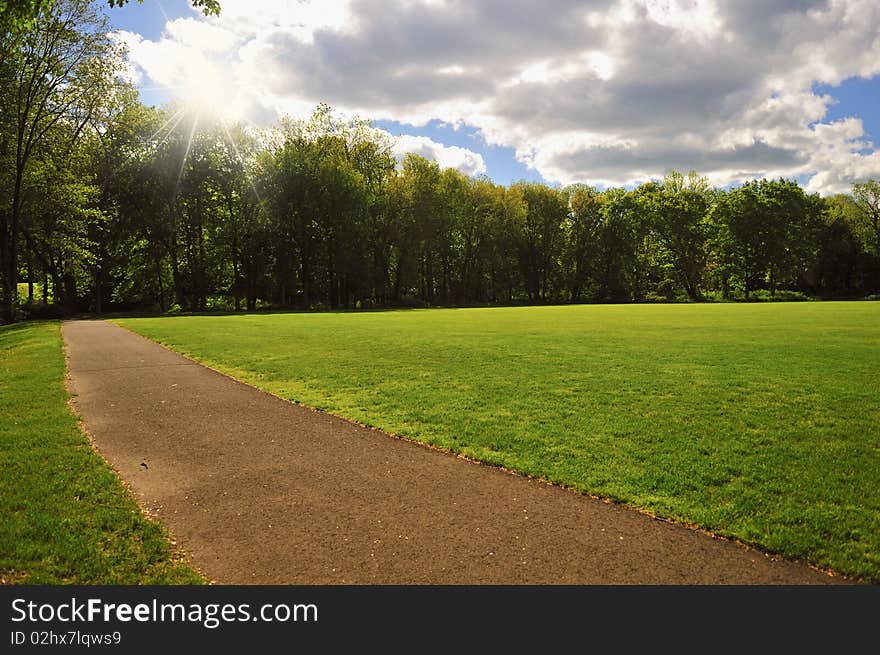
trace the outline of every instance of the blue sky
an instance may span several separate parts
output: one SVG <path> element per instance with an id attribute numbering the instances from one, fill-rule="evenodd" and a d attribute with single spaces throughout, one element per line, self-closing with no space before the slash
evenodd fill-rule
<path id="1" fill-rule="evenodd" d="M 524 164 L 516 160 L 514 149 L 497 145 L 489 146 L 481 136 L 478 129 L 472 126 L 457 127 L 434 120 L 423 126 L 409 125 L 390 120 L 377 120 L 374 124 L 394 135 L 411 134 L 427 137 L 439 143 L 449 146 L 457 146 L 475 151 L 481 155 L 486 167 L 486 175 L 498 183 L 505 184 L 521 180 L 546 182 L 537 171 L 530 169 Z"/>
<path id="2" fill-rule="evenodd" d="M 129 0 L 129 3 L 120 8 L 114 8 L 108 11 L 111 27 L 115 30 L 124 30 L 139 34 L 147 39 L 158 40 L 161 36 L 167 23 L 172 20 L 193 15 L 189 2 L 182 0 L 168 0 L 161 2 L 157 0 L 144 0 L 141 4 L 135 0 Z M 170 100 L 173 94 L 166 89 L 151 85 L 150 80 L 144 80 L 140 90 L 141 101 L 146 104 L 160 106 Z"/>
<path id="3" fill-rule="evenodd" d="M 146 38 L 155 40 L 160 37 L 168 21 L 184 17 L 190 17 L 194 15 L 189 2 L 185 0 L 145 0 L 141 2 L 130 0 L 124 7 L 108 9 L 108 15 L 111 25 L 115 29 L 126 30 L 139 33 Z"/>
<path id="4" fill-rule="evenodd" d="M 825 121 L 837 120 L 852 116 L 861 118 L 867 138 L 876 144 L 880 139 L 880 77 L 876 77 L 865 79 L 856 77 L 850 78 L 837 85 L 823 84 L 814 84 L 814 93 L 833 96 L 837 102 L 829 107 Z"/>
<path id="5" fill-rule="evenodd" d="M 855 181 L 880 177 L 880 155 L 873 143 L 880 140 L 880 6 L 872 0 L 809 0 L 793 3 L 745 3 L 732 0 L 565 0 L 447 3 L 431 0 L 221 0 L 221 19 L 205 19 L 184 0 L 134 0 L 126 7 L 108 10 L 114 28 L 123 31 L 144 103 L 162 105 L 185 89 L 186 100 L 226 111 L 229 117 L 270 123 L 281 114 L 305 114 L 321 100 L 344 113 L 374 118 L 376 126 L 400 138 L 400 145 L 470 174 L 485 174 L 503 184 L 522 179 L 564 184 L 577 181 L 603 186 L 634 183 L 661 176 L 670 169 L 695 169 L 722 186 L 759 176 L 793 176 L 820 194 L 844 191 Z"/>
<path id="6" fill-rule="evenodd" d="M 142 3 L 132 0 L 128 4 L 120 8 L 114 8 L 109 11 L 109 15 L 113 28 L 138 32 L 148 38 L 155 39 L 159 37 L 164 29 L 167 20 L 192 15 L 189 3 L 178 0 L 167 0 L 161 3 L 154 0 L 146 0 Z"/>

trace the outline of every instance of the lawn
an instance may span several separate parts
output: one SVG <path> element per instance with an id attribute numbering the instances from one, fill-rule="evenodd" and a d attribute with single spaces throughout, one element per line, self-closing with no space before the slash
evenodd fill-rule
<path id="1" fill-rule="evenodd" d="M 402 311 L 398 312 L 192 316 L 118 320 L 123 325 L 267 391 L 385 430 L 708 529 L 781 554 L 872 581 L 880 581 L 880 303 L 839 303 L 585 306 Z"/>
<path id="2" fill-rule="evenodd" d="M 58 322 L 42 322 L 0 327 L 0 528 L 0 583 L 53 584 L 135 584 L 204 583 L 203 577 L 182 562 L 159 525 L 146 517 L 105 461 L 92 448 L 68 406 L 65 385 L 65 364 Z"/>

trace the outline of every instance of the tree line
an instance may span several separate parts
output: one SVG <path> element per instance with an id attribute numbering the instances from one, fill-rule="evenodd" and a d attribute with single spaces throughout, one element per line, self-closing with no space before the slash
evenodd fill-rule
<path id="1" fill-rule="evenodd" d="M 870 180 L 854 185 L 852 193 L 823 198 L 807 193 L 795 180 L 757 180 L 719 190 L 698 174 L 676 172 L 637 187 L 600 189 L 580 184 L 560 188 L 528 181 L 502 186 L 485 177 L 469 177 L 412 154 L 396 160 L 388 137 L 360 119 L 340 119 L 324 104 L 307 120 L 284 119 L 270 131 L 211 121 L 189 107 L 144 107 L 135 89 L 119 80 L 124 54 L 107 35 L 106 16 L 87 0 L 64 0 L 53 4 L 24 32 L 5 31 L 0 54 L 0 258 L 3 319 L 84 311 L 254 309 L 265 307 L 318 309 L 530 303 L 628 302 L 808 296 L 861 297 L 880 292 L 880 183 Z"/>

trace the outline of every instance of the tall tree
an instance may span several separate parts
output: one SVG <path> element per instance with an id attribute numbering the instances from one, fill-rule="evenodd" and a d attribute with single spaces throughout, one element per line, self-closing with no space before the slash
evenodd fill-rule
<path id="1" fill-rule="evenodd" d="M 529 298 L 533 302 L 548 302 L 555 291 L 555 286 L 558 282 L 563 246 L 563 226 L 568 214 L 566 195 L 562 192 L 539 183 L 520 182 L 514 185 L 521 193 L 526 203 L 527 211 L 521 235 L 520 248 L 520 260 Z"/>
<path id="2" fill-rule="evenodd" d="M 857 183 L 853 185 L 853 196 L 857 206 L 867 220 L 873 232 L 875 253 L 880 257 L 880 181 L 874 180 L 869 180 L 862 183 Z"/>
<path id="3" fill-rule="evenodd" d="M 568 189 L 569 212 L 566 232 L 567 236 L 564 259 L 570 301 L 579 302 L 583 299 L 585 287 L 590 279 L 595 277 L 598 263 L 599 231 L 602 224 L 602 196 L 595 188 L 582 185 L 574 185 Z"/>
<path id="4" fill-rule="evenodd" d="M 404 233 L 398 253 L 399 274 L 405 274 L 409 265 L 415 264 L 416 280 L 411 282 L 410 288 L 415 290 L 419 297 L 430 304 L 434 303 L 437 290 L 437 282 L 439 242 L 445 228 L 445 221 L 442 212 L 440 190 L 440 166 L 436 163 L 414 154 L 407 154 L 402 160 L 401 169 L 404 192 Z"/>
<path id="5" fill-rule="evenodd" d="M 597 287 L 595 299 L 601 301 L 619 302 L 631 300 L 643 300 L 646 291 L 644 283 L 644 268 L 639 258 L 639 248 L 645 237 L 645 229 L 644 220 L 634 193 L 621 188 L 610 188 L 602 194 L 602 219 L 598 235 L 598 250 L 596 279 Z"/>
<path id="6" fill-rule="evenodd" d="M 63 122 L 73 127 L 68 134 L 73 141 L 79 138 L 96 111 L 112 94 L 108 93 L 120 64 L 119 51 L 108 35 L 106 18 L 87 0 L 64 0 L 51 4 L 38 18 L 35 28 L 19 35 L 4 58 L 0 75 L 0 100 L 3 104 L 0 155 L 10 172 L 0 212 L 0 267 L 2 271 L 2 318 L 7 321 L 15 320 L 19 259 L 18 254 L 22 223 L 24 182 L 30 168 L 53 127 Z"/>
<path id="7" fill-rule="evenodd" d="M 666 176 L 661 185 L 645 184 L 639 190 L 639 197 L 648 214 L 652 227 L 666 251 L 678 281 L 692 301 L 700 298 L 702 279 L 706 263 L 706 241 L 708 237 L 708 213 L 713 201 L 713 191 L 708 180 L 692 171 L 685 175 L 677 171 L 673 171 Z"/>
<path id="8" fill-rule="evenodd" d="M 717 256 L 727 273 L 736 275 L 747 298 L 751 292 L 765 285 L 773 296 L 780 284 L 793 285 L 809 266 L 808 260 L 815 256 L 817 235 L 821 225 L 821 215 L 824 208 L 817 196 L 807 196 L 795 181 L 782 179 L 752 181 L 721 195 L 713 211 L 714 243 L 722 249 Z M 731 282 L 728 276 L 724 284 Z"/>

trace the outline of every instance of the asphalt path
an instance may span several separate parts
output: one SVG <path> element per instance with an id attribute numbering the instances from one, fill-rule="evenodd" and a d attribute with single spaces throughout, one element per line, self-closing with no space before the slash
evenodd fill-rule
<path id="1" fill-rule="evenodd" d="M 279 398 L 232 379 L 106 321 L 82 320 L 63 323 L 73 404 L 95 446 L 133 492 L 145 510 L 164 524 L 194 565 L 215 583 L 234 584 L 825 584 L 841 581 L 800 563 L 774 559 L 761 552 L 613 504 L 406 441 Z"/>

